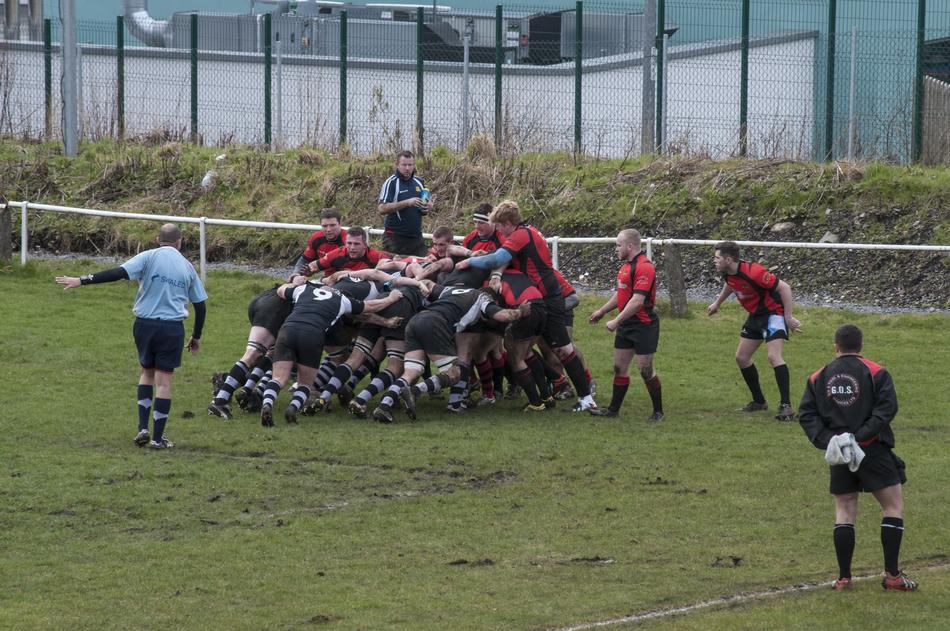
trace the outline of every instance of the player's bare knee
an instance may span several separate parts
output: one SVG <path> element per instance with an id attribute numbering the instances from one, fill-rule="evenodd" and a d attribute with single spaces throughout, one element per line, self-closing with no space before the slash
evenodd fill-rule
<path id="1" fill-rule="evenodd" d="M 648 381 L 653 378 L 654 374 L 652 363 L 647 365 L 641 366 L 638 369 L 641 377 L 644 381 Z"/>

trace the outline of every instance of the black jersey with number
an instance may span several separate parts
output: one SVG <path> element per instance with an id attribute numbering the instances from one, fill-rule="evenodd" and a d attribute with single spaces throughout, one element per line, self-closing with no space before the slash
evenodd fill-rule
<path id="1" fill-rule="evenodd" d="M 341 316 L 348 314 L 358 315 L 364 310 L 363 302 L 355 298 L 349 298 L 333 288 L 324 286 L 317 283 L 309 282 L 295 288 L 287 300 L 292 300 L 294 304 L 293 310 L 284 323 L 285 327 L 323 332 L 330 328 Z"/>
<path id="2" fill-rule="evenodd" d="M 403 295 L 403 299 L 400 302 L 404 301 L 408 303 L 413 313 L 418 312 L 422 307 L 425 302 L 425 298 L 420 290 L 413 286 L 401 285 L 394 287 Z"/>
<path id="3" fill-rule="evenodd" d="M 492 299 L 488 294 L 473 288 L 435 285 L 429 297 L 429 303 L 424 309 L 439 312 L 459 332 L 478 321 L 483 316 L 489 319 L 496 313 L 502 310 Z"/>
<path id="4" fill-rule="evenodd" d="M 342 293 L 349 298 L 354 298 L 363 301 L 378 298 L 381 292 L 381 287 L 377 282 L 348 276 L 331 285 L 334 289 Z"/>
<path id="5" fill-rule="evenodd" d="M 456 286 L 474 288 L 481 288 L 488 279 L 492 270 L 473 267 L 468 267 L 464 269 L 456 269 L 448 274 L 442 283 L 446 286 Z"/>

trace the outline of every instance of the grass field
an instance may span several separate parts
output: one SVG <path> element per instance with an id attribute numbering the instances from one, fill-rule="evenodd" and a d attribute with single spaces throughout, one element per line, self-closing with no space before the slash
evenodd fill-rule
<path id="1" fill-rule="evenodd" d="M 663 381 L 667 420 L 649 426 L 646 391 L 634 380 L 620 420 L 554 413 L 525 418 L 511 401 L 460 418 L 441 413 L 437 401 L 420 403 L 420 421 L 382 426 L 337 412 L 266 430 L 241 412 L 230 423 L 205 415 L 212 371 L 227 370 L 244 349 L 247 301 L 269 280 L 236 273 L 211 274 L 209 312 L 201 354 L 187 357 L 176 378 L 168 435 L 179 445 L 167 453 L 134 448 L 137 363 L 131 336 L 133 284 L 119 283 L 63 293 L 52 277 L 98 269 L 91 263 L 33 265 L 0 273 L 0 359 L 6 379 L 0 394 L 0 501 L 0 629 L 71 628 L 278 629 L 313 626 L 344 629 L 537 629 L 565 627 L 744 593 L 831 580 L 836 570 L 831 535 L 833 514 L 822 453 L 810 446 L 797 424 L 778 424 L 767 414 L 744 416 L 731 411 L 749 398 L 732 358 L 743 314 L 733 301 L 711 319 L 695 304 L 691 319 L 664 318 L 657 368 Z M 922 585 L 916 594 L 883 593 L 873 578 L 844 595 L 820 589 L 704 609 L 657 620 L 617 625 L 699 629 L 824 628 L 938 628 L 950 618 L 950 503 L 945 485 L 950 473 L 950 316 L 882 316 L 808 308 L 797 313 L 806 328 L 786 348 L 797 402 L 807 374 L 832 358 L 832 331 L 842 322 L 855 322 L 865 329 L 866 355 L 890 368 L 902 407 L 894 423 L 899 453 L 908 463 L 903 565 Z M 880 572 L 879 509 L 865 496 L 859 516 L 855 574 Z M 577 336 L 608 399 L 611 345 L 607 332 L 579 321 Z M 771 404 L 778 399 L 764 355 L 757 362 Z M 590 298 L 577 311 L 588 314 L 598 299 Z"/>

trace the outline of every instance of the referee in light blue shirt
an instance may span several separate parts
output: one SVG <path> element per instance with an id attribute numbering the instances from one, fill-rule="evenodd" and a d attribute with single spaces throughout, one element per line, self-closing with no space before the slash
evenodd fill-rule
<path id="1" fill-rule="evenodd" d="M 188 316 L 187 302 L 194 303 L 195 319 L 191 336 L 187 343 L 188 351 L 197 353 L 205 318 L 207 294 L 192 264 L 181 255 L 182 233 L 175 224 L 164 224 L 157 239 L 159 247 L 142 252 L 125 262 L 119 267 L 80 277 L 61 276 L 54 279 L 67 290 L 83 285 L 137 279 L 139 287 L 133 308 L 136 318 L 133 328 L 141 369 L 137 393 L 139 429 L 133 443 L 141 447 L 147 446 L 153 449 L 166 449 L 174 446 L 163 434 L 171 406 L 171 386 L 173 371 L 181 365 L 182 350 L 185 345 L 183 320 Z M 150 410 L 153 418 L 153 431 L 150 437 L 148 428 Z"/>

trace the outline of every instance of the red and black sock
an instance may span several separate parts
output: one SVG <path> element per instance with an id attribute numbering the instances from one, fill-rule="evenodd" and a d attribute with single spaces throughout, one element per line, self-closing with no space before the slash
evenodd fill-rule
<path id="1" fill-rule="evenodd" d="M 652 403 L 654 412 L 662 412 L 662 402 L 661 383 L 658 375 L 655 375 L 644 382 Z"/>
<path id="2" fill-rule="evenodd" d="M 483 397 L 494 398 L 494 371 L 491 359 L 487 359 L 480 363 L 476 364 L 476 369 L 481 387 Z"/>
<path id="3" fill-rule="evenodd" d="M 609 405 L 609 409 L 615 412 L 619 412 L 620 409 L 629 387 L 630 380 L 629 376 L 618 376 L 613 377 L 612 399 Z"/>
<path id="4" fill-rule="evenodd" d="M 569 356 L 561 361 L 562 362 L 579 398 L 584 398 L 590 394 L 589 381 L 585 375 L 585 369 L 582 362 L 575 352 L 571 352 Z"/>

